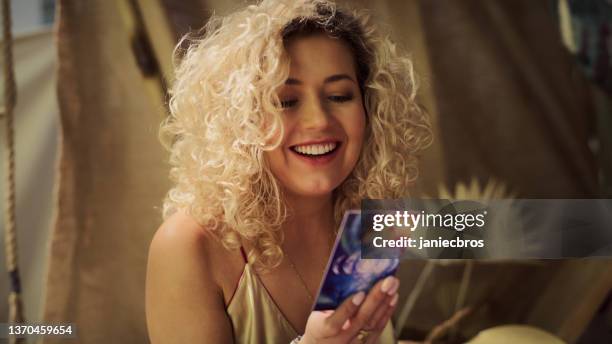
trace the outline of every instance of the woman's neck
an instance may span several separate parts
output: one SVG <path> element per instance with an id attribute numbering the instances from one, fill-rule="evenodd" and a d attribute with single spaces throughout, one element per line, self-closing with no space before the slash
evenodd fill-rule
<path id="1" fill-rule="evenodd" d="M 330 238 L 334 226 L 333 205 L 333 201 L 332 194 L 315 197 L 293 196 L 287 197 L 287 205 L 289 209 L 289 215 L 283 227 L 285 235 L 285 240 L 289 242 L 296 240 L 304 241 L 306 243 L 316 241 L 317 238 Z"/>

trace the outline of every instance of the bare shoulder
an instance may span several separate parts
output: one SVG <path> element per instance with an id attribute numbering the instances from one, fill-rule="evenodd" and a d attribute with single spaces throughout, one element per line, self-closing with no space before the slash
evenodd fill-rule
<path id="1" fill-rule="evenodd" d="M 212 282 L 212 274 L 210 263 L 209 265 L 211 253 L 209 241 L 213 241 L 210 234 L 194 220 L 187 215 L 181 212 L 177 212 L 168 218 L 159 228 L 156 232 L 151 242 L 149 249 L 149 266 L 148 272 L 157 272 L 150 269 L 160 269 L 168 272 L 187 269 L 192 273 L 198 272 L 197 278 L 203 278 L 209 280 L 206 282 Z M 209 287 L 214 287 L 214 285 L 209 285 Z M 196 278 L 195 274 L 192 278 Z"/>
<path id="2" fill-rule="evenodd" d="M 154 254 L 159 251 L 164 251 L 164 252 L 176 250 L 183 251 L 186 249 L 194 253 L 199 252 L 201 255 L 207 252 L 201 252 L 202 249 L 206 250 L 206 239 L 210 240 L 210 234 L 192 218 L 188 215 L 179 211 L 172 215 L 164 221 L 156 232 L 152 240 L 150 247 L 150 253 Z"/>
<path id="3" fill-rule="evenodd" d="M 162 224 L 153 237 L 149 251 L 149 261 L 156 255 L 160 255 L 167 264 L 173 265 L 179 262 L 171 262 L 172 258 L 183 260 L 183 264 L 193 265 L 192 268 L 197 268 L 211 283 L 210 287 L 223 289 L 224 294 L 227 285 L 235 285 L 236 274 L 240 275 L 243 263 L 239 252 L 231 252 L 225 249 L 220 242 L 210 231 L 203 227 L 187 214 L 179 211 L 171 216 Z"/>
<path id="4" fill-rule="evenodd" d="M 194 220 L 182 212 L 177 212 L 166 220 L 155 233 L 150 245 L 147 265 L 146 288 L 146 314 L 149 333 L 152 343 L 205 341 L 213 336 L 221 341 L 231 340 L 231 329 L 225 311 L 222 290 L 215 277 L 214 264 L 216 253 L 214 238 Z M 173 329 L 181 328 L 181 333 L 174 333 Z"/>

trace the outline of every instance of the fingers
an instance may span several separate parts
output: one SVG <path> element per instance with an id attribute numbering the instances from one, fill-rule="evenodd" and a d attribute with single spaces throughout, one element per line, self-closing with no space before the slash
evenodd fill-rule
<path id="1" fill-rule="evenodd" d="M 327 318 L 325 322 L 328 328 L 330 333 L 337 333 L 341 330 L 347 329 L 351 325 L 350 320 L 355 314 L 358 310 L 360 305 L 362 304 L 366 297 L 366 295 L 363 291 L 358 293 L 357 293 L 348 298 L 334 311 L 332 315 Z"/>
<path id="2" fill-rule="evenodd" d="M 398 296 L 397 292 L 392 295 L 388 295 L 383 302 L 383 303 L 370 318 L 364 328 L 368 330 L 378 331 L 382 331 L 386 324 L 385 318 L 390 311 L 392 315 Z M 380 323 L 384 324 L 381 328 Z"/>
<path id="3" fill-rule="evenodd" d="M 355 331 L 364 328 L 369 329 L 370 319 L 375 318 L 373 323 L 376 324 L 382 319 L 390 307 L 390 304 L 399 287 L 399 280 L 393 276 L 389 276 L 376 284 L 370 291 L 362 306 L 358 310 L 357 314 L 353 320 L 355 326 L 352 326 Z"/>
<path id="4" fill-rule="evenodd" d="M 395 295 L 391 300 L 388 307 L 378 321 L 374 324 L 374 328 L 381 331 L 384 330 L 384 329 L 388 322 L 391 318 L 397 306 L 398 294 L 395 294 Z"/>
<path id="5" fill-rule="evenodd" d="M 380 307 L 378 311 L 377 310 L 378 315 L 374 316 L 375 319 L 370 319 L 369 323 L 371 327 L 367 327 L 367 329 L 374 332 L 368 337 L 367 344 L 375 344 L 380 336 L 383 332 L 389 323 L 394 312 L 396 308 L 398 298 L 398 294 L 396 292 L 394 295 L 389 297 L 390 300 L 388 306 L 384 307 Z"/>
<path id="6" fill-rule="evenodd" d="M 346 299 L 331 315 L 327 314 L 323 320 L 325 337 L 337 335 L 343 331 L 348 330 L 345 334 L 351 337 L 355 336 L 360 329 L 366 329 L 369 331 L 379 332 L 383 330 L 393 313 L 397 300 L 397 291 L 399 287 L 399 280 L 393 276 L 389 276 L 375 284 L 367 295 L 363 292 L 357 293 Z"/>
<path id="7" fill-rule="evenodd" d="M 396 308 L 397 300 L 397 294 L 394 296 L 390 297 L 391 301 L 390 305 L 387 307 L 385 309 L 377 323 L 371 328 L 366 329 L 370 332 L 367 338 L 366 344 L 373 344 L 378 343 L 378 340 L 389 323 L 394 312 Z M 353 344 L 363 344 L 363 340 L 359 340 L 357 336 L 354 336 L 350 343 Z"/>

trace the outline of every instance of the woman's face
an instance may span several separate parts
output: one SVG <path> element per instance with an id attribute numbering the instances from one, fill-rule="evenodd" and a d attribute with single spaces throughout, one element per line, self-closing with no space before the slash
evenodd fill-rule
<path id="1" fill-rule="evenodd" d="M 279 180 L 287 192 L 299 196 L 322 196 L 330 193 L 343 182 L 355 166 L 361 152 L 366 120 L 361 94 L 356 75 L 356 67 L 353 55 L 347 44 L 340 40 L 331 38 L 323 34 L 318 34 L 294 39 L 289 42 L 286 47 L 290 60 L 290 75 L 284 86 L 280 89 L 278 94 L 284 108 L 283 113 L 284 136 L 279 147 L 265 154 L 273 173 Z"/>

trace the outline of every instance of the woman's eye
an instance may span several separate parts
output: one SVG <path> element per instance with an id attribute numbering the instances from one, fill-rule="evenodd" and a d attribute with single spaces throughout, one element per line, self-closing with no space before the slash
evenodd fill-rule
<path id="1" fill-rule="evenodd" d="M 340 103 L 349 101 L 353 99 L 353 96 L 351 95 L 333 95 L 335 96 L 330 96 L 327 98 L 331 101 Z"/>
<path id="2" fill-rule="evenodd" d="M 292 99 L 288 100 L 282 100 L 281 103 L 281 107 L 283 108 L 287 108 L 292 107 L 297 104 L 297 100 L 295 99 Z"/>

